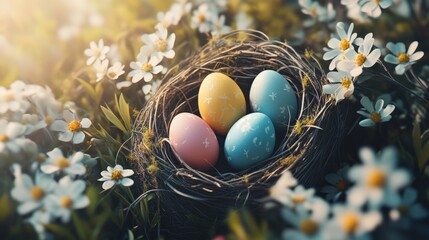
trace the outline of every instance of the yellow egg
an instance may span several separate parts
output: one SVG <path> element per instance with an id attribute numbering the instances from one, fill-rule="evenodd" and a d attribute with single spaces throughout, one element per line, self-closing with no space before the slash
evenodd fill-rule
<path id="1" fill-rule="evenodd" d="M 218 134 L 222 135 L 226 135 L 231 126 L 246 113 L 246 102 L 243 93 L 237 84 L 230 78 L 224 74 L 220 73 L 211 73 L 205 77 L 201 84 L 198 95 L 198 105 L 201 116 L 206 123 Z"/>

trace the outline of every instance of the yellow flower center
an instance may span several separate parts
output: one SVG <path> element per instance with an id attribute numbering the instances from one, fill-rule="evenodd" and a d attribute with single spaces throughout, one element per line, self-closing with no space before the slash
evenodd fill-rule
<path id="1" fill-rule="evenodd" d="M 101 53 L 97 48 L 94 52 L 94 56 L 97 58 L 99 58 L 101 54 Z"/>
<path id="2" fill-rule="evenodd" d="M 359 224 L 359 220 L 358 216 L 354 213 L 346 213 L 342 218 L 342 220 L 341 225 L 343 229 L 347 234 L 351 234 L 355 232 Z"/>
<path id="3" fill-rule="evenodd" d="M 363 65 L 363 64 L 366 60 L 366 56 L 364 54 L 360 53 L 356 55 L 355 60 L 355 64 L 359 66 Z"/>
<path id="4" fill-rule="evenodd" d="M 374 0 L 375 3 L 378 4 L 382 1 L 380 0 Z"/>
<path id="5" fill-rule="evenodd" d="M 65 208 L 70 208 L 72 206 L 73 202 L 73 201 L 70 197 L 64 196 L 66 197 L 62 197 L 60 200 L 60 205 L 64 207 Z"/>
<path id="6" fill-rule="evenodd" d="M 373 122 L 377 123 L 381 121 L 381 115 L 379 113 L 375 112 L 373 112 L 372 114 L 371 112 L 370 118 Z"/>
<path id="7" fill-rule="evenodd" d="M 0 142 L 6 142 L 10 139 L 9 138 L 8 136 L 4 134 L 0 134 Z"/>
<path id="8" fill-rule="evenodd" d="M 303 202 L 307 199 L 303 196 L 295 196 L 293 197 L 292 198 L 292 202 L 297 205 L 298 204 L 304 203 Z"/>
<path id="9" fill-rule="evenodd" d="M 114 78 L 118 75 L 114 72 L 109 72 L 108 75 L 108 77 L 113 79 Z"/>
<path id="10" fill-rule="evenodd" d="M 14 94 L 10 92 L 8 92 L 3 95 L 3 100 L 7 102 L 10 101 L 12 101 L 14 98 Z"/>
<path id="11" fill-rule="evenodd" d="M 69 167 L 69 162 L 68 160 L 64 158 L 59 158 L 61 159 L 56 160 L 56 165 L 61 169 L 63 169 Z"/>
<path id="12" fill-rule="evenodd" d="M 199 14 L 198 16 L 198 20 L 201 24 L 202 23 L 206 21 L 206 19 L 205 15 L 201 14 Z"/>
<path id="13" fill-rule="evenodd" d="M 352 82 L 350 78 L 348 77 L 343 77 L 341 80 L 341 84 L 345 89 L 349 89 L 351 84 L 352 84 Z"/>
<path id="14" fill-rule="evenodd" d="M 311 219 L 304 219 L 299 226 L 299 229 L 304 233 L 309 236 L 310 236 L 314 235 L 317 231 L 319 227 L 317 223 Z"/>
<path id="15" fill-rule="evenodd" d="M 378 169 L 375 169 L 371 171 L 367 179 L 367 184 L 369 187 L 376 188 L 380 188 L 384 186 L 386 181 L 386 177 L 384 172 Z"/>
<path id="16" fill-rule="evenodd" d="M 36 201 L 40 200 L 42 197 L 43 199 L 44 193 L 43 189 L 37 186 L 35 186 L 31 189 L 31 193 L 30 194 L 32 199 Z"/>
<path id="17" fill-rule="evenodd" d="M 163 52 L 167 49 L 167 45 L 168 46 L 166 41 L 162 39 L 160 39 L 156 42 L 155 47 L 158 52 Z"/>
<path id="18" fill-rule="evenodd" d="M 346 190 L 349 184 L 349 182 L 343 179 L 339 181 L 336 185 L 336 189 L 340 191 L 342 191 Z"/>
<path id="19" fill-rule="evenodd" d="M 409 62 L 409 57 L 407 53 L 401 53 L 397 58 L 400 63 L 405 63 Z"/>
<path id="20" fill-rule="evenodd" d="M 53 118 L 49 115 L 47 115 L 47 117 L 46 115 L 44 119 L 45 121 L 48 126 L 52 124 L 53 122 Z"/>
<path id="21" fill-rule="evenodd" d="M 75 120 L 71 121 L 68 125 L 68 130 L 72 132 L 76 132 L 80 130 L 81 128 L 81 123 L 78 121 Z"/>
<path id="22" fill-rule="evenodd" d="M 46 158 L 47 157 L 43 154 L 41 153 L 36 157 L 36 161 L 40 163 L 41 163 L 45 162 Z"/>
<path id="23" fill-rule="evenodd" d="M 344 51 L 348 49 L 349 49 L 350 45 L 349 41 L 348 40 L 343 38 L 340 42 L 339 46 L 340 50 Z"/>
<path id="24" fill-rule="evenodd" d="M 113 171 L 111 176 L 112 180 L 118 180 L 122 178 L 123 177 L 121 173 L 121 170 L 115 170 Z"/>
<path id="25" fill-rule="evenodd" d="M 317 8 L 313 7 L 309 9 L 309 11 L 312 16 L 316 16 L 317 14 Z"/>
<path id="26" fill-rule="evenodd" d="M 153 70 L 153 66 L 150 64 L 143 64 L 141 68 L 143 71 L 147 72 L 151 72 Z"/>

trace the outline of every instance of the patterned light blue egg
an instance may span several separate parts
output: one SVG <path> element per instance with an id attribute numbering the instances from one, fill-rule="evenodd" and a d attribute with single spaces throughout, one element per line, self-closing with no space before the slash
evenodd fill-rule
<path id="1" fill-rule="evenodd" d="M 275 131 L 274 126 L 270 118 L 266 115 L 262 113 L 251 113 L 241 118 L 232 126 L 227 135 L 224 147 L 225 155 L 230 166 L 237 170 L 244 170 L 258 163 L 271 156 L 275 145 Z"/>
<path id="2" fill-rule="evenodd" d="M 277 129 L 284 128 L 295 121 L 297 113 L 297 103 L 296 94 L 289 83 L 282 75 L 275 71 L 271 70 L 265 70 L 258 74 L 252 83 L 249 96 L 252 109 L 255 112 L 260 112 L 266 114 L 273 122 Z"/>

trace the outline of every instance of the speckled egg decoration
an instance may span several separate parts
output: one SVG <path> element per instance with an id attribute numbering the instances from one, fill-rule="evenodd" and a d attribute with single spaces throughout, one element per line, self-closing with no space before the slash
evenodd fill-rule
<path id="1" fill-rule="evenodd" d="M 205 77 L 200 86 L 198 96 L 198 105 L 201 116 L 207 123 L 217 134 L 226 135 L 231 126 L 240 118 L 246 114 L 246 102 L 243 93 L 237 84 L 230 78 L 224 74 L 220 73 L 211 73 Z"/>
<path id="2" fill-rule="evenodd" d="M 227 135 L 224 147 L 225 155 L 230 166 L 237 170 L 244 170 L 258 163 L 271 156 L 275 145 L 275 130 L 272 122 L 268 116 L 262 113 L 251 113 L 239 119 L 231 128 Z"/>
<path id="3" fill-rule="evenodd" d="M 251 86 L 249 96 L 251 107 L 254 112 L 260 112 L 266 114 L 273 122 L 277 129 L 284 128 L 295 121 L 297 113 L 297 98 L 295 93 L 288 81 L 283 76 L 277 72 L 272 70 L 266 70 L 259 73 L 254 80 Z"/>
<path id="4" fill-rule="evenodd" d="M 169 140 L 177 155 L 187 164 L 191 167 L 198 170 L 209 170 L 216 164 L 219 154 L 219 145 L 215 134 L 211 128 L 206 123 L 206 122 L 196 115 L 189 113 L 180 113 L 174 117 L 170 125 L 169 132 Z"/>

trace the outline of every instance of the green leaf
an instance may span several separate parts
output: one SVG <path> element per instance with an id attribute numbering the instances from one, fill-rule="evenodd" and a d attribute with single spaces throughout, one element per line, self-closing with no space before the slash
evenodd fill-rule
<path id="1" fill-rule="evenodd" d="M 423 169 L 426 165 L 429 159 L 429 141 L 425 143 L 419 155 L 418 156 L 419 165 L 419 169 Z"/>
<path id="2" fill-rule="evenodd" d="M 90 235 L 90 230 L 88 229 L 88 225 L 81 221 L 81 220 L 78 216 L 75 211 L 72 211 L 72 218 L 75 229 L 79 237 L 79 239 L 88 239 Z"/>
<path id="3" fill-rule="evenodd" d="M 415 120 L 413 129 L 412 134 L 413 143 L 416 155 L 417 156 L 419 156 L 421 151 L 421 145 L 422 147 L 421 140 L 421 133 L 420 124 L 417 120 L 416 122 Z"/>
<path id="4" fill-rule="evenodd" d="M 73 240 L 75 239 L 67 226 L 64 226 L 56 224 L 47 224 L 43 226 L 49 231 L 56 235 L 55 238 L 62 239 L 68 239 Z"/>
<path id="5" fill-rule="evenodd" d="M 122 93 L 119 97 L 119 103 L 117 98 L 115 98 L 116 104 L 118 108 L 118 111 L 128 131 L 131 132 L 132 128 L 132 122 L 130 114 L 129 104 L 128 104 L 123 96 L 123 94 Z"/>
<path id="6" fill-rule="evenodd" d="M 421 140 L 422 142 L 426 142 L 429 141 L 429 129 L 425 130 L 421 135 Z"/>
<path id="7" fill-rule="evenodd" d="M 120 129 L 122 132 L 126 133 L 127 131 L 127 130 L 123 124 L 119 119 L 112 111 L 108 106 L 107 108 L 102 106 L 101 107 L 104 114 L 110 122 Z"/>
<path id="8" fill-rule="evenodd" d="M 128 229 L 128 239 L 130 240 L 134 240 L 134 238 L 135 240 L 134 235 L 132 231 Z"/>
<path id="9" fill-rule="evenodd" d="M 10 215 L 12 213 L 12 209 L 14 209 L 14 208 L 11 203 L 9 196 L 7 193 L 4 193 L 0 198 L 0 223 L 1 223 L 6 220 Z"/>
<path id="10" fill-rule="evenodd" d="M 78 78 L 75 79 L 80 82 L 80 83 L 83 87 L 89 94 L 92 99 L 97 100 L 97 95 L 95 90 L 92 86 L 92 85 L 85 81 L 85 80 Z"/>

